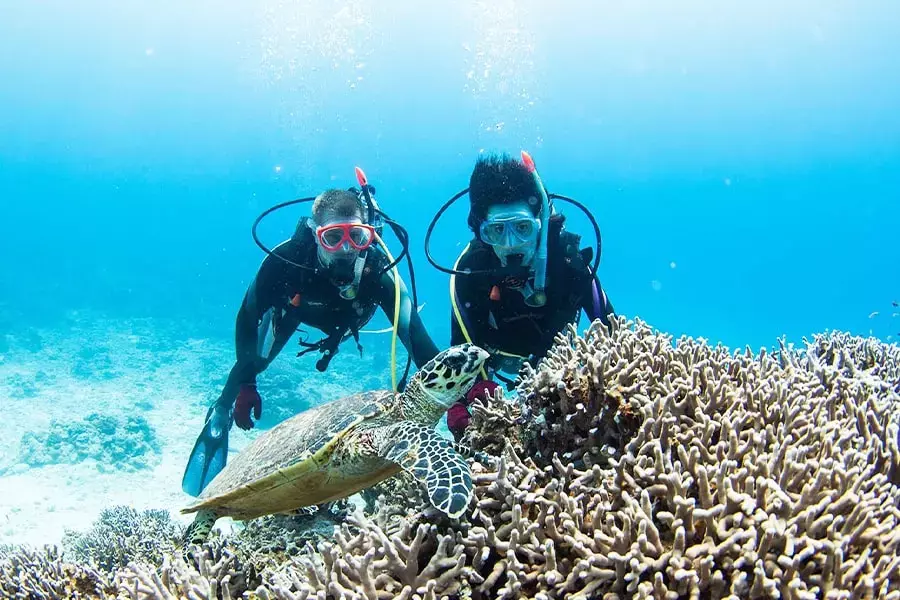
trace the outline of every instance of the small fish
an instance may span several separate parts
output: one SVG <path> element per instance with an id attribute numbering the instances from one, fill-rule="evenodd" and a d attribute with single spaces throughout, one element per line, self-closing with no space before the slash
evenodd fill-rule
<path id="1" fill-rule="evenodd" d="M 900 307 L 900 303 L 898 303 L 898 301 L 894 300 L 896 301 L 892 301 L 892 306 L 896 308 L 896 307 Z"/>

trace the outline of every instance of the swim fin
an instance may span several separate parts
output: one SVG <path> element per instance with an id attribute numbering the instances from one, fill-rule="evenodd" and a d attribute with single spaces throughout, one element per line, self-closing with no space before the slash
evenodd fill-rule
<path id="1" fill-rule="evenodd" d="M 210 482 L 225 466 L 227 461 L 229 432 L 233 421 L 232 411 L 229 407 L 220 405 L 217 401 L 208 411 L 204 427 L 195 444 L 187 463 L 182 481 L 182 490 L 196 498 Z"/>

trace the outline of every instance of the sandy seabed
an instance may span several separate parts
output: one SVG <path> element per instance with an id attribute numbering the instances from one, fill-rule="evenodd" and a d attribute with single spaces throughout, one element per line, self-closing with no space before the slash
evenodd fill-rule
<path id="1" fill-rule="evenodd" d="M 105 506 L 128 505 L 138 509 L 167 509 L 181 522 L 188 523 L 192 517 L 177 512 L 193 499 L 180 489 L 184 463 L 201 428 L 208 404 L 218 395 L 235 354 L 227 331 L 220 340 L 193 336 L 175 323 L 150 320 L 122 320 L 72 312 L 66 327 L 7 334 L 0 352 L 0 401 L 4 420 L 0 448 L 0 544 L 59 544 L 66 529 L 87 530 Z M 350 345 L 335 358 L 329 371 L 322 375 L 311 368 L 315 358 L 294 359 L 295 348 L 291 343 L 258 380 L 263 402 L 263 422 L 250 433 L 233 427 L 229 447 L 236 453 L 266 428 L 304 408 L 357 391 L 391 385 L 385 355 L 390 336 L 365 336 L 366 351 L 362 359 Z M 90 457 L 74 464 L 29 465 L 20 453 L 23 434 L 46 431 L 55 420 L 76 422 L 94 413 L 112 416 L 142 415 L 154 431 L 160 452 L 148 457 L 149 467 L 131 471 L 114 469 Z"/>

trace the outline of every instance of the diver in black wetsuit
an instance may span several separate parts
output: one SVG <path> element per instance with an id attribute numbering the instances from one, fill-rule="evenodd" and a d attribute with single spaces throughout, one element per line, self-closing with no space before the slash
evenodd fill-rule
<path id="1" fill-rule="evenodd" d="M 236 361 L 219 398 L 210 409 L 205 426 L 189 460 L 182 484 L 187 493 L 197 495 L 224 466 L 227 456 L 227 435 L 232 419 L 241 429 L 250 429 L 261 415 L 262 400 L 256 388 L 256 378 L 276 357 L 300 325 L 319 329 L 326 335 L 316 343 L 300 342 L 305 348 L 300 354 L 319 350 L 318 371 L 324 371 L 342 342 L 353 337 L 358 345 L 358 332 L 380 307 L 395 327 L 398 336 L 418 367 L 438 354 L 438 349 L 427 333 L 396 269 L 386 269 L 391 263 L 376 241 L 376 227 L 366 222 L 369 189 L 365 190 L 366 197 L 354 190 L 327 190 L 313 200 L 312 217 L 301 219 L 292 237 L 272 250 L 263 262 L 246 293 L 236 319 Z M 398 284 L 400 306 L 398 323 L 393 323 Z"/>
<path id="2" fill-rule="evenodd" d="M 474 235 L 452 270 L 442 269 L 451 273 L 451 345 L 470 341 L 491 352 L 486 377 L 495 377 L 511 385 L 512 381 L 499 373 L 516 374 L 525 360 L 533 364 L 547 353 L 556 334 L 564 330 L 567 324 L 578 322 L 581 310 L 592 320 L 599 319 L 609 328 L 613 308 L 595 273 L 597 263 L 591 264 L 594 254 L 591 248 L 580 249 L 581 237 L 564 229 L 565 217 L 554 209 L 551 199 L 561 199 L 571 202 L 589 214 L 580 204 L 564 196 L 548 195 L 529 156 L 524 153 L 522 163 L 506 155 L 487 155 L 479 158 L 471 175 L 468 191 L 470 202 L 468 224 Z M 448 426 L 458 439 L 468 423 L 469 415 L 466 407 L 473 399 L 472 394 L 491 393 L 497 385 L 486 381 L 448 411 Z M 441 210 L 463 195 L 464 191 L 459 193 Z"/>

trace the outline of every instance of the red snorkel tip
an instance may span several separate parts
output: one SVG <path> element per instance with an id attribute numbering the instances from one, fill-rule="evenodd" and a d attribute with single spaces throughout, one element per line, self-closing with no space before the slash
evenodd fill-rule
<path id="1" fill-rule="evenodd" d="M 355 172 L 357 180 L 360 186 L 367 186 L 367 179 L 365 174 L 359 166 L 355 167 Z"/>
<path id="2" fill-rule="evenodd" d="M 534 160 L 531 155 L 526 152 L 522 149 L 522 162 L 525 163 L 525 167 L 529 173 L 534 173 Z"/>
<path id="3" fill-rule="evenodd" d="M 535 170 L 535 164 L 531 156 L 526 151 L 522 150 L 521 155 L 522 160 L 527 170 L 532 174 Z"/>

